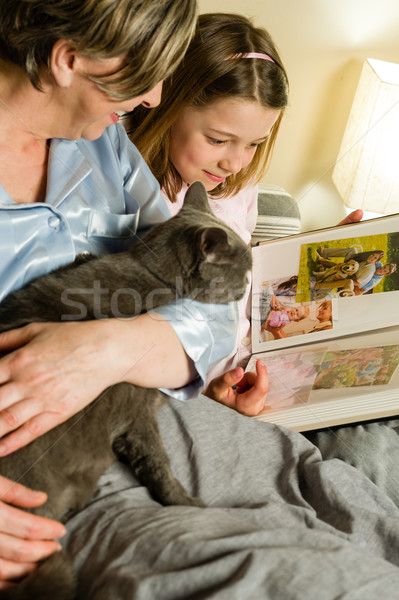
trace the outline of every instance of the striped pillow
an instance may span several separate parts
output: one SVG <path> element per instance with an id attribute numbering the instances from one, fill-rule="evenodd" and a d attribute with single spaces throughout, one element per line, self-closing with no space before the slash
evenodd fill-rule
<path id="1" fill-rule="evenodd" d="M 258 202 L 258 217 L 251 241 L 251 245 L 255 246 L 258 242 L 300 233 L 300 213 L 296 202 L 292 196 L 284 189 L 274 185 L 263 185 L 259 185 Z"/>

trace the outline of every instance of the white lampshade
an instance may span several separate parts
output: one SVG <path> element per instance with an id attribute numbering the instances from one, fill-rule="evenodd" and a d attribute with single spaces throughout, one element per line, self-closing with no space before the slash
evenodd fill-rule
<path id="1" fill-rule="evenodd" d="M 349 207 L 384 214 L 399 212 L 399 65 L 375 59 L 367 59 L 364 64 L 352 107 L 348 120 L 332 178 L 345 204 Z"/>

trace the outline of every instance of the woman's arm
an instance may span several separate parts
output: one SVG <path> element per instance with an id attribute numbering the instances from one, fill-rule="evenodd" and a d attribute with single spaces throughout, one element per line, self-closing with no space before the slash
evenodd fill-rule
<path id="1" fill-rule="evenodd" d="M 126 381 L 148 387 L 179 387 L 185 385 L 193 375 L 194 368 L 169 322 L 153 315 L 145 314 L 131 320 L 121 320 L 115 319 L 83 322 L 32 324 L 0 335 L 0 352 L 12 351 L 0 360 L 0 437 L 8 433 L 14 432 L 0 441 L 0 455 L 9 454 L 64 421 L 83 408 L 110 386 L 121 381 Z"/>
<path id="2" fill-rule="evenodd" d="M 0 334 L 0 352 L 8 352 L 0 361 L 0 437 L 8 436 L 0 440 L 0 456 L 11 453 L 63 422 L 86 406 L 110 386 L 123 381 L 146 387 L 164 388 L 167 393 L 183 400 L 196 396 L 204 384 L 210 366 L 229 353 L 233 347 L 236 331 L 236 313 L 231 305 L 208 305 L 195 302 L 178 301 L 157 309 L 157 313 L 146 313 L 131 319 L 104 319 L 95 321 L 52 323 L 36 323 Z"/>
<path id="3" fill-rule="evenodd" d="M 284 325 L 282 325 L 278 327 L 272 327 L 269 325 L 266 329 L 273 335 L 274 339 L 282 339 L 287 337 L 287 335 L 284 330 Z"/>

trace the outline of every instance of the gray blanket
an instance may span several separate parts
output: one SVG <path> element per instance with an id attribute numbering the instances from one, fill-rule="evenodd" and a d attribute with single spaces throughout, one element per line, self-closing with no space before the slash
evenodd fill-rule
<path id="1" fill-rule="evenodd" d="M 202 396 L 189 404 L 172 401 L 160 411 L 159 422 L 175 473 L 192 494 L 200 496 L 209 506 L 205 509 L 189 507 L 163 507 L 149 497 L 147 490 L 139 485 L 126 466 L 117 463 L 102 477 L 95 496 L 83 511 L 70 520 L 65 544 L 74 557 L 80 573 L 81 598 L 87 600 L 177 600 L 181 599 L 260 600 L 318 600 L 343 599 L 348 600 L 399 599 L 399 510 L 392 499 L 357 469 L 337 459 L 322 460 L 318 449 L 302 435 L 276 426 L 244 417 Z"/>

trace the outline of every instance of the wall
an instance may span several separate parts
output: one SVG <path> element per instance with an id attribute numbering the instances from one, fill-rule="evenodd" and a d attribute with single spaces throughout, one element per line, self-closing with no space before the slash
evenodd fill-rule
<path id="1" fill-rule="evenodd" d="M 267 28 L 276 43 L 290 79 L 290 103 L 279 134 L 271 166 L 264 180 L 284 187 L 298 200 L 304 230 L 336 224 L 345 214 L 345 208 L 331 180 L 332 170 L 338 154 L 341 140 L 364 59 L 370 57 L 399 63 L 399 0 L 199 0 L 200 12 L 235 12 L 253 18 L 255 24 Z"/>

